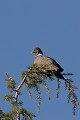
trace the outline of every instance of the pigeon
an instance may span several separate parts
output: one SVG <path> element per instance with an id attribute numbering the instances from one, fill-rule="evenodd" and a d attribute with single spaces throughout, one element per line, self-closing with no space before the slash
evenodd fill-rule
<path id="1" fill-rule="evenodd" d="M 50 73 L 50 75 L 54 75 L 56 77 L 61 79 L 66 80 L 61 73 L 64 69 L 52 58 L 44 55 L 41 49 L 37 47 L 33 49 L 32 52 L 35 53 L 35 57 L 34 64 L 41 66 L 43 66 L 43 71 Z"/>

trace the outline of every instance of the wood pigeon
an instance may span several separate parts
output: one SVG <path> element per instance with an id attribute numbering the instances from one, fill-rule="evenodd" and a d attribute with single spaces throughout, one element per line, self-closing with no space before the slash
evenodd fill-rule
<path id="1" fill-rule="evenodd" d="M 54 74 L 56 77 L 61 79 L 66 80 L 61 73 L 63 70 L 63 68 L 53 59 L 47 56 L 45 56 L 40 48 L 35 48 L 31 51 L 34 53 L 35 53 L 35 57 L 34 64 L 36 64 L 40 66 L 40 65 L 43 66 L 43 71 L 48 72 L 52 75 Z"/>

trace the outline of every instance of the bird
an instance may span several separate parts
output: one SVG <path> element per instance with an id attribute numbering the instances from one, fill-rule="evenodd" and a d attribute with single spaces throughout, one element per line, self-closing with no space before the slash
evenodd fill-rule
<path id="1" fill-rule="evenodd" d="M 43 71 L 47 72 L 51 75 L 53 75 L 57 78 L 59 78 L 65 80 L 66 80 L 61 73 L 61 71 L 62 73 L 64 69 L 57 63 L 59 62 L 56 62 L 56 60 L 43 54 L 42 50 L 40 49 L 42 48 L 36 47 L 34 49 L 33 47 L 32 53 L 36 53 L 35 54 L 34 64 L 41 66 L 43 66 Z"/>

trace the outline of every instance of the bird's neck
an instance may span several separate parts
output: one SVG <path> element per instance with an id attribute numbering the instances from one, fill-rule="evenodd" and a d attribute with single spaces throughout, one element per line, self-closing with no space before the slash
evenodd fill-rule
<path id="1" fill-rule="evenodd" d="M 40 53 L 35 55 L 37 56 L 35 57 L 39 56 L 44 55 Z"/>

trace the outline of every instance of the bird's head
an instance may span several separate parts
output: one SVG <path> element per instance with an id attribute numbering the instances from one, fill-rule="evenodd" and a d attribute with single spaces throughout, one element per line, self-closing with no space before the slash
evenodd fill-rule
<path id="1" fill-rule="evenodd" d="M 36 55 L 43 54 L 42 50 L 41 49 L 37 47 L 38 48 L 33 48 L 32 53 L 35 53 Z"/>

